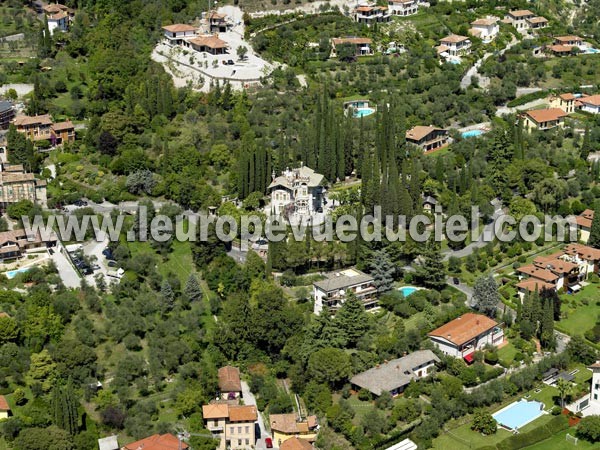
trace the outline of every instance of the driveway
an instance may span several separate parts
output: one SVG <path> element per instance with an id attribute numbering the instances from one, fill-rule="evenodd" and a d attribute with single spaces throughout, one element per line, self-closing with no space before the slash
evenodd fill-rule
<path id="1" fill-rule="evenodd" d="M 459 284 L 454 284 L 453 279 L 454 277 L 447 276 L 446 281 L 448 285 L 453 287 L 460 291 L 466 295 L 466 305 L 470 307 L 472 307 L 471 301 L 472 299 L 473 294 L 473 290 L 471 287 L 459 280 Z"/>
<path id="2" fill-rule="evenodd" d="M 68 288 L 80 288 L 81 284 L 80 277 L 68 258 L 66 250 L 62 244 L 58 243 L 56 247 L 52 249 L 53 251 L 51 258 L 57 266 L 58 272 L 64 285 Z"/>
<path id="3" fill-rule="evenodd" d="M 257 432 L 257 439 L 255 449 L 266 449 L 265 438 L 270 436 L 266 429 L 263 418 L 262 413 L 258 412 L 258 422 L 259 432 Z M 249 387 L 246 381 L 241 381 L 242 389 L 242 393 L 244 404 L 248 405 L 252 405 L 256 406 L 256 400 Z"/>

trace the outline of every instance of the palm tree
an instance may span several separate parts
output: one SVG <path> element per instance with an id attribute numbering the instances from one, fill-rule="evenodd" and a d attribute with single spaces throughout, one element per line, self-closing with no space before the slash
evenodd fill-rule
<path id="1" fill-rule="evenodd" d="M 565 397 L 571 393 L 572 388 L 572 384 L 564 379 L 563 378 L 559 378 L 557 382 L 556 386 L 558 390 L 561 401 L 561 407 L 564 408 L 564 401 Z"/>

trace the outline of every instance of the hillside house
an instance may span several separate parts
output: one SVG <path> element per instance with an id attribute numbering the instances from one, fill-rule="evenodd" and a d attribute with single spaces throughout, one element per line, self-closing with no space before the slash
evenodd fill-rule
<path id="1" fill-rule="evenodd" d="M 371 49 L 372 41 L 370 38 L 354 37 L 349 37 L 345 38 L 331 38 L 331 53 L 330 57 L 334 58 L 338 56 L 340 47 L 347 46 L 353 48 L 351 53 L 355 56 L 364 56 L 373 54 L 373 50 Z"/>
<path id="2" fill-rule="evenodd" d="M 221 398 L 225 400 L 236 400 L 242 397 L 242 389 L 241 385 L 240 372 L 239 368 L 230 366 L 226 366 L 218 369 L 218 384 Z"/>
<path id="3" fill-rule="evenodd" d="M 405 138 L 407 142 L 420 147 L 425 152 L 436 150 L 441 148 L 447 145 L 449 136 L 448 130 L 434 127 L 432 126 L 415 126 L 406 132 Z"/>
<path id="4" fill-rule="evenodd" d="M 216 403 L 202 406 L 202 415 L 204 420 L 205 426 L 215 437 L 220 438 L 219 450 L 250 450 L 255 448 L 256 441 L 255 424 L 258 418 L 258 412 L 255 405 L 229 405 L 226 403 Z"/>
<path id="5" fill-rule="evenodd" d="M 28 200 L 32 202 L 37 203 L 45 207 L 47 203 L 46 184 L 46 180 L 40 180 L 35 178 L 34 174 L 26 172 L 22 165 L 15 164 L 15 165 L 3 163 L 0 166 L 0 207 L 5 208 L 9 205 L 17 202 L 21 200 Z"/>
<path id="6" fill-rule="evenodd" d="M 571 255 L 567 254 L 563 250 L 547 256 L 539 256 L 534 259 L 532 264 L 527 265 L 517 268 L 516 271 L 521 277 L 521 284 L 517 286 L 522 294 L 527 290 L 531 292 L 535 290 L 536 282 L 538 290 L 545 289 L 552 289 L 557 291 L 561 289 L 568 291 L 576 291 L 581 288 L 580 283 L 581 279 L 585 277 L 581 270 L 587 271 L 587 263 L 583 263 L 576 253 Z M 571 248 L 570 251 L 576 251 Z"/>
<path id="7" fill-rule="evenodd" d="M 287 168 L 280 176 L 276 177 L 274 171 L 272 175 L 272 181 L 267 189 L 271 199 L 270 209 L 272 214 L 276 215 L 289 216 L 295 214 L 306 217 L 314 215 L 317 211 L 322 210 L 324 202 L 324 187 L 323 189 L 324 176 L 305 166 L 294 169 Z"/>
<path id="8" fill-rule="evenodd" d="M 579 234 L 579 240 L 584 243 L 587 243 L 589 238 L 592 223 L 594 215 L 594 210 L 590 209 L 585 209 L 582 213 L 575 217 L 577 227 Z"/>
<path id="9" fill-rule="evenodd" d="M 558 108 L 562 110 L 568 114 L 575 112 L 576 106 L 576 97 L 571 93 L 565 93 L 557 95 L 552 95 L 548 97 L 548 102 L 551 108 Z"/>
<path id="10" fill-rule="evenodd" d="M 39 232 L 35 235 L 26 233 L 28 232 L 24 229 L 17 229 L 1 232 L 0 233 L 0 262 L 5 262 L 14 260 L 24 256 L 28 250 L 33 250 L 44 249 L 55 246 L 57 242 L 57 238 L 54 236 L 48 240 L 43 240 Z"/>
<path id="11" fill-rule="evenodd" d="M 0 130 L 4 130 L 8 129 L 10 124 L 13 120 L 16 114 L 14 106 L 12 102 L 8 101 L 0 101 Z"/>
<path id="12" fill-rule="evenodd" d="M 434 330 L 428 334 L 433 344 L 445 354 L 458 358 L 462 358 L 469 363 L 473 362 L 473 356 L 475 351 L 480 349 L 487 345 L 498 346 L 504 342 L 504 337 L 503 330 L 499 323 L 492 319 L 484 315 L 472 313 L 466 313 L 459 317 Z"/>
<path id="13" fill-rule="evenodd" d="M 3 395 L 0 395 L 0 420 L 4 419 L 8 419 L 11 414 L 11 409 L 6 399 Z"/>
<path id="14" fill-rule="evenodd" d="M 505 17 L 504 22 L 512 25 L 520 32 L 524 34 L 531 30 L 534 30 L 544 28 L 548 25 L 548 20 L 542 16 L 537 16 L 532 12 L 528 10 L 514 10 L 508 12 Z"/>
<path id="15" fill-rule="evenodd" d="M 220 13 L 212 9 L 206 16 L 206 20 L 208 24 L 208 28 L 210 33 L 214 33 L 227 32 L 233 25 L 228 19 L 226 14 Z"/>
<path id="16" fill-rule="evenodd" d="M 75 129 L 74 125 L 70 120 L 54 123 L 50 116 L 46 115 L 29 116 L 22 115 L 15 118 L 13 122 L 18 132 L 24 133 L 31 141 L 38 142 L 44 140 L 49 141 L 52 146 L 56 146 L 75 141 Z"/>
<path id="17" fill-rule="evenodd" d="M 393 396 L 399 395 L 412 380 L 423 378 L 432 373 L 436 363 L 440 362 L 439 358 L 430 350 L 419 350 L 402 357 L 380 364 L 364 372 L 358 374 L 351 378 L 350 383 L 358 389 L 365 389 L 377 396 L 381 395 L 385 390 Z"/>
<path id="18" fill-rule="evenodd" d="M 565 36 L 561 36 L 555 37 L 554 42 L 554 44 L 556 44 L 574 47 L 582 47 L 583 45 L 583 41 L 580 37 L 572 35 L 569 35 Z"/>
<path id="19" fill-rule="evenodd" d="M 208 53 L 214 55 L 222 55 L 227 53 L 228 48 L 228 44 L 224 41 L 219 38 L 218 35 L 204 35 L 188 40 L 189 45 L 196 51 L 201 52 Z"/>
<path id="20" fill-rule="evenodd" d="M 568 114 L 560 108 L 547 108 L 545 109 L 530 110 L 525 112 L 522 116 L 524 120 L 524 127 L 527 131 L 531 131 L 535 129 L 542 131 L 558 127 L 564 127 L 564 119 Z"/>
<path id="21" fill-rule="evenodd" d="M 197 34 L 197 28 L 193 26 L 185 24 L 174 24 L 168 25 L 162 27 L 164 38 L 166 43 L 173 46 L 178 45 L 188 46 L 187 40 L 194 38 Z"/>
<path id="22" fill-rule="evenodd" d="M 467 55 L 471 53 L 471 42 L 469 37 L 452 34 L 440 40 L 440 46 L 438 46 L 438 51 L 440 51 L 454 57 Z"/>
<path id="23" fill-rule="evenodd" d="M 313 450 L 314 448 L 312 444 L 306 440 L 295 437 L 291 437 L 282 443 L 278 450 Z"/>
<path id="24" fill-rule="evenodd" d="M 387 7 L 383 6 L 371 5 L 364 4 L 357 6 L 354 10 L 354 20 L 359 23 L 363 23 L 369 25 L 376 23 L 383 23 L 387 22 L 391 19 L 389 11 Z"/>
<path id="25" fill-rule="evenodd" d="M 289 414 L 270 414 L 270 426 L 274 443 L 276 447 L 280 447 L 284 442 L 294 437 L 305 440 L 312 443 L 316 440 L 319 426 L 316 416 L 310 416 L 303 420 L 299 419 L 294 412 Z"/>
<path id="26" fill-rule="evenodd" d="M 583 111 L 594 114 L 600 114 L 600 94 L 589 96 L 583 96 L 578 99 L 580 105 L 580 109 Z"/>
<path id="27" fill-rule="evenodd" d="M 142 450 L 140 449 L 149 450 L 184 450 L 190 447 L 184 442 L 180 442 L 178 438 L 174 435 L 169 433 L 167 434 L 155 434 L 146 438 L 133 442 L 122 447 L 121 450 Z"/>
<path id="28" fill-rule="evenodd" d="M 481 39 L 484 41 L 490 41 L 496 37 L 499 32 L 499 28 L 498 19 L 495 17 L 485 17 L 487 18 L 478 19 L 472 22 L 469 31 L 471 35 Z"/>
<path id="29" fill-rule="evenodd" d="M 418 11 L 418 0 L 388 0 L 388 8 L 391 15 L 402 16 L 410 16 L 416 14 Z"/>
<path id="30" fill-rule="evenodd" d="M 64 32 L 68 31 L 71 19 L 74 14 L 73 10 L 62 4 L 55 3 L 43 6 L 42 9 L 46 17 L 50 34 L 53 35 L 57 32 Z"/>
<path id="31" fill-rule="evenodd" d="M 363 304 L 366 310 L 376 310 L 378 307 L 378 300 L 377 289 L 374 284 L 374 278 L 356 269 L 352 268 L 326 274 L 326 279 L 319 281 L 313 282 L 314 313 L 319 314 L 323 311 L 333 314 L 338 311 L 351 293 L 359 299 Z"/>

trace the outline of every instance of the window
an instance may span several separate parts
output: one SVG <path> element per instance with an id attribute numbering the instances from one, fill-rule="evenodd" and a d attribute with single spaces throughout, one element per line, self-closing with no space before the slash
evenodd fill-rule
<path id="1" fill-rule="evenodd" d="M 242 432 L 242 427 L 240 426 L 238 426 L 238 434 L 241 434 Z"/>
<path id="2" fill-rule="evenodd" d="M 231 433 L 232 435 L 235 434 L 235 427 L 231 427 Z"/>
<path id="3" fill-rule="evenodd" d="M 598 394 L 594 394 L 594 400 L 598 400 Z"/>
<path id="4" fill-rule="evenodd" d="M 250 441 L 249 443 L 249 439 L 245 439 L 245 445 L 249 445 Z"/>
<path id="5" fill-rule="evenodd" d="M 250 428 L 251 427 L 247 426 L 245 428 L 245 432 L 247 435 L 250 431 Z"/>
<path id="6" fill-rule="evenodd" d="M 596 383 L 595 386 L 595 390 L 596 390 L 600 389 L 600 384 L 598 383 Z"/>

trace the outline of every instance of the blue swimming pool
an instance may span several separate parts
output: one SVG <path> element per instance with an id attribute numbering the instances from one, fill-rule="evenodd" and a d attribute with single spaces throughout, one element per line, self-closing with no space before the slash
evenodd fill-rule
<path id="1" fill-rule="evenodd" d="M 353 114 L 353 117 L 357 118 L 369 116 L 375 112 L 375 109 L 367 107 L 362 107 L 360 108 L 356 108 Z"/>
<path id="2" fill-rule="evenodd" d="M 415 287 L 411 286 L 405 286 L 398 289 L 403 295 L 405 297 L 409 296 L 417 290 L 419 290 Z"/>
<path id="3" fill-rule="evenodd" d="M 11 279 L 18 275 L 20 273 L 28 272 L 29 268 L 22 268 L 20 269 L 19 269 L 8 271 L 5 273 L 8 279 Z"/>
<path id="4" fill-rule="evenodd" d="M 589 54 L 595 54 L 600 53 L 600 49 L 593 48 L 589 47 L 584 52 L 584 53 Z"/>
<path id="5" fill-rule="evenodd" d="M 511 404 L 499 411 L 493 414 L 493 418 L 497 421 L 499 425 L 503 426 L 512 430 L 517 430 L 541 416 L 544 412 L 544 403 L 533 401 L 520 400 Z"/>
<path id="6" fill-rule="evenodd" d="M 467 138 L 479 136 L 483 134 L 484 132 L 483 130 L 479 129 L 476 129 L 467 131 L 461 133 L 461 135 L 463 138 Z"/>

